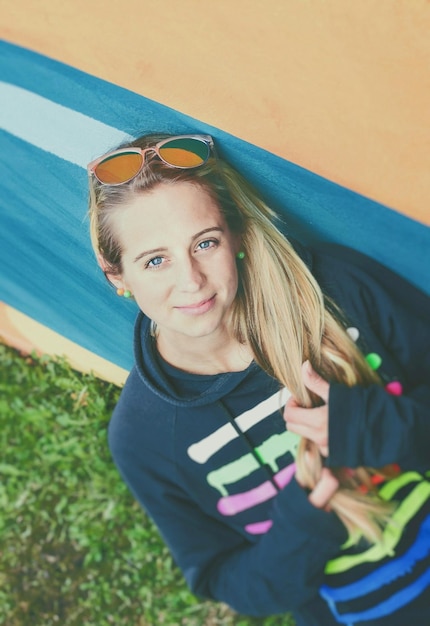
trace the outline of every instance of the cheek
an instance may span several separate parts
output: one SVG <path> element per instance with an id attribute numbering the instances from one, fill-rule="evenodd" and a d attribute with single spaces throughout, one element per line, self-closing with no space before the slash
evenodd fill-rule
<path id="1" fill-rule="evenodd" d="M 157 319 L 160 315 L 163 308 L 163 298 L 159 295 L 150 290 L 142 289 L 142 288 L 134 291 L 133 293 L 135 301 L 140 310 L 148 317 L 151 319 Z"/>
<path id="2" fill-rule="evenodd" d="M 151 281 L 147 279 L 149 278 L 146 273 L 146 269 L 142 266 L 128 262 L 123 265 L 124 269 L 122 277 L 124 281 L 128 286 L 133 287 L 135 291 L 151 288 Z"/>
<path id="3" fill-rule="evenodd" d="M 227 264 L 225 270 L 228 277 L 227 283 L 230 287 L 230 291 L 231 289 L 236 293 L 239 282 L 239 275 L 235 259 L 233 259 Z"/>
<path id="4" fill-rule="evenodd" d="M 137 270 L 124 275 L 125 281 L 133 295 L 140 309 L 146 314 L 153 314 L 159 308 L 164 305 L 169 301 L 171 292 L 171 286 L 166 279 L 167 278 L 161 270 L 160 272 L 142 269 Z"/>

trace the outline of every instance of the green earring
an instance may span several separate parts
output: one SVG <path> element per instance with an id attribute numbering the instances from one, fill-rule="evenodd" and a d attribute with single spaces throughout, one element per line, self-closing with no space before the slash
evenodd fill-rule
<path id="1" fill-rule="evenodd" d="M 240 251 L 236 254 L 236 258 L 241 260 L 245 258 L 245 256 L 246 256 L 244 251 Z"/>
<path id="2" fill-rule="evenodd" d="M 132 295 L 130 291 L 129 290 L 125 290 L 122 288 L 118 288 L 116 291 L 118 296 L 126 298 L 130 298 Z"/>

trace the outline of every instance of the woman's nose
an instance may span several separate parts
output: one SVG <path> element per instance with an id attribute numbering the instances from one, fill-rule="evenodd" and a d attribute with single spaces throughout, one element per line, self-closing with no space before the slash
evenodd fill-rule
<path id="1" fill-rule="evenodd" d="M 204 284 L 205 280 L 205 276 L 197 260 L 191 257 L 183 260 L 180 265 L 180 268 L 177 275 L 177 287 L 184 291 L 197 292 Z"/>

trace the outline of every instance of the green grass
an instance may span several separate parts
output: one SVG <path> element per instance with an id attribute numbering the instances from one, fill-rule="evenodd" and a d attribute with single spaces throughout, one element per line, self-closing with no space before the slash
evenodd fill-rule
<path id="1" fill-rule="evenodd" d="M 294 622 L 288 616 L 257 619 L 237 615 L 222 604 L 201 601 L 190 593 L 153 525 L 133 500 L 117 474 L 107 449 L 106 428 L 120 389 L 93 376 L 77 373 L 63 360 L 32 356 L 26 357 L 0 344 L 0 435 L 1 439 L 0 482 L 0 624 L 7 626 L 181 626 L 293 626 Z"/>

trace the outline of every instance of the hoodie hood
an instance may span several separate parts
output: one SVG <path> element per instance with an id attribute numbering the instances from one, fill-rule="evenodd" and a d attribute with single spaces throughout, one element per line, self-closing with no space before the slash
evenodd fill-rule
<path id="1" fill-rule="evenodd" d="M 150 321 L 143 313 L 139 313 L 136 321 L 134 335 L 134 351 L 137 373 L 142 382 L 157 396 L 170 404 L 180 407 L 196 407 L 211 404 L 222 399 L 232 391 L 248 376 L 260 368 L 253 361 L 244 371 L 223 373 L 214 375 L 200 375 L 187 373 L 168 364 L 158 355 L 153 338 L 150 332 Z"/>

